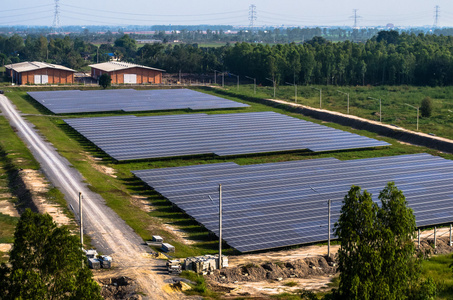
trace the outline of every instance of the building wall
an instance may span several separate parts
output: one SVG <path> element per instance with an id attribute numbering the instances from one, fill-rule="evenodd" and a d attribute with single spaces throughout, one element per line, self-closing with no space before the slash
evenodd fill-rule
<path id="1" fill-rule="evenodd" d="M 91 72 L 91 76 L 97 80 L 103 73 L 107 73 L 111 76 L 112 80 L 112 84 L 124 84 L 124 74 L 137 74 L 137 84 L 149 83 L 158 84 L 162 84 L 162 72 L 160 71 L 153 70 L 137 67 L 123 70 L 107 72 L 103 72 L 103 71 L 92 67 Z"/>
<path id="2" fill-rule="evenodd" d="M 44 69 L 36 70 L 27 72 L 23 72 L 19 74 L 19 84 L 35 84 L 34 79 L 35 81 L 34 75 L 48 75 L 48 84 L 70 84 L 74 83 L 74 72 L 56 69 L 48 68 Z"/>

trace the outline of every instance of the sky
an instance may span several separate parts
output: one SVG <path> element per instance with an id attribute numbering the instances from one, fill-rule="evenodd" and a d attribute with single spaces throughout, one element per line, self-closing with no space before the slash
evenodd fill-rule
<path id="1" fill-rule="evenodd" d="M 249 17 L 249 9 L 252 4 L 256 6 L 256 26 L 354 26 L 353 10 L 357 10 L 357 25 L 362 27 L 367 26 L 384 26 L 391 22 L 396 26 L 433 26 L 435 21 L 435 7 L 439 6 L 438 27 L 453 27 L 453 0 L 382 0 L 378 1 L 360 0 L 312 0 L 308 1 L 294 0 L 252 0 L 248 2 L 243 0 L 230 0 L 226 1 L 208 0 L 174 0 L 168 1 L 154 0 L 59 0 L 60 26 L 77 25 L 111 25 L 115 26 L 138 25 L 196 25 L 201 24 L 246 26 L 250 24 Z M 0 26 L 25 25 L 35 25 L 52 26 L 54 19 L 55 1 L 49 0 L 22 0 L 18 1 L 3 1 L 0 12 Z"/>

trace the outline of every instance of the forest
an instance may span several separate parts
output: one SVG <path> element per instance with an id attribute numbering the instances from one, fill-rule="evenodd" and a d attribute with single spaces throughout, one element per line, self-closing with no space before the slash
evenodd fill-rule
<path id="1" fill-rule="evenodd" d="M 339 85 L 395 85 L 442 86 L 453 85 L 453 37 L 431 34 L 400 33 L 396 31 L 380 31 L 372 38 L 361 44 L 347 40 L 340 42 L 331 42 L 324 38 L 316 36 L 302 43 L 272 44 L 240 42 L 219 47 L 200 47 L 196 44 L 173 43 L 169 44 L 163 43 L 146 44 L 140 48 L 134 39 L 126 34 L 115 39 L 112 44 L 108 43 L 97 45 L 84 41 L 81 37 L 59 36 L 28 36 L 25 40 L 17 35 L 9 36 L 0 36 L 0 60 L 5 64 L 34 60 L 60 64 L 78 70 L 86 70 L 88 64 L 107 61 L 113 56 L 120 60 L 163 69 L 170 73 L 179 72 L 201 74 L 212 73 L 216 70 L 239 75 L 243 80 L 246 75 L 257 79 L 257 83 L 265 85 L 273 84 L 265 78 L 275 79 L 277 84 L 288 82 L 306 85 L 312 84 Z"/>

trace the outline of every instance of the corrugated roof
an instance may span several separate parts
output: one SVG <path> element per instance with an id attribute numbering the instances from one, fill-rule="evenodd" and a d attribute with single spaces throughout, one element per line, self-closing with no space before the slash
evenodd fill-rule
<path id="1" fill-rule="evenodd" d="M 5 64 L 5 68 L 9 69 L 13 69 L 15 71 L 19 73 L 24 72 L 31 71 L 48 68 L 63 70 L 67 71 L 76 72 L 75 70 L 68 68 L 64 66 L 58 65 L 43 62 L 39 62 L 33 61 L 35 62 L 24 62 L 6 65 Z"/>
<path id="2" fill-rule="evenodd" d="M 122 70 L 136 67 L 148 69 L 158 71 L 165 72 L 165 70 L 135 64 L 126 62 L 108 61 L 110 62 L 106 62 L 97 64 L 89 65 L 90 67 L 98 69 L 107 72 Z"/>

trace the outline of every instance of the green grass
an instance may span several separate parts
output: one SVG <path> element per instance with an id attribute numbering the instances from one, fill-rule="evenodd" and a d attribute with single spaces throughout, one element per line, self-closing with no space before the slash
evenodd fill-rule
<path id="1" fill-rule="evenodd" d="M 19 218 L 15 217 L 11 217 L 11 216 L 0 213 L 0 243 L 13 243 L 14 241 L 14 237 L 13 239 L 15 228 L 15 227 L 19 219 Z"/>
<path id="2" fill-rule="evenodd" d="M 431 277 L 434 281 L 437 287 L 437 298 L 435 299 L 442 300 L 453 299 L 453 269 L 450 267 L 453 263 L 453 254 L 448 254 L 446 255 L 442 255 L 434 256 L 429 259 L 422 262 L 422 277 L 426 278 Z"/>
<path id="3" fill-rule="evenodd" d="M 243 100 L 239 98 L 217 94 L 223 97 L 252 105 L 251 107 L 237 110 L 229 109 L 203 112 L 208 114 L 219 113 L 273 111 L 359 134 L 389 142 L 393 146 L 384 148 L 375 149 L 343 151 L 327 153 L 313 153 L 302 151 L 221 158 L 210 155 L 167 159 L 137 161 L 117 163 L 100 151 L 62 121 L 65 116 L 45 115 L 49 113 L 24 93 L 24 88 L 14 88 L 8 95 L 22 112 L 30 114 L 27 118 L 34 123 L 42 133 L 74 167 L 78 169 L 86 179 L 92 190 L 102 195 L 106 201 L 108 206 L 112 208 L 145 240 L 156 234 L 163 236 L 166 241 L 175 245 L 177 251 L 174 256 L 182 257 L 212 253 L 217 253 L 217 239 L 209 235 L 207 231 L 178 210 L 173 208 L 170 202 L 151 190 L 142 182 L 132 175 L 131 170 L 181 166 L 232 161 L 241 165 L 329 157 L 345 160 L 425 152 L 435 155 L 439 155 L 437 151 L 426 148 L 402 144 L 392 139 L 379 136 L 375 134 L 331 123 L 325 123 L 285 110 L 283 106 L 277 107 L 270 107 L 259 103 Z M 162 229 L 164 223 L 172 225 L 185 232 L 189 239 L 196 241 L 194 245 L 187 245 L 181 242 L 178 237 Z M 93 166 L 94 162 L 89 159 L 89 155 L 103 159 L 101 164 L 116 169 L 116 178 L 97 171 Z M 148 213 L 139 209 L 131 203 L 131 195 L 145 197 L 152 206 L 153 210 Z M 155 115 L 199 113 L 188 110 L 167 112 L 139 112 L 134 114 L 138 116 Z M 68 117 L 76 117 L 124 115 L 124 113 L 95 113 L 72 115 Z M 224 251 L 227 255 L 236 254 L 233 250 L 228 248 Z M 453 155 L 441 154 L 445 158 L 453 158 Z M 209 94 L 216 94 L 215 90 L 209 90 Z"/>
<path id="4" fill-rule="evenodd" d="M 427 96 L 433 99 L 434 107 L 432 117 L 419 119 L 419 131 L 453 139 L 453 86 L 443 87 L 385 86 L 374 87 L 368 86 L 344 87 L 330 86 L 314 86 L 322 91 L 322 108 L 343 113 L 347 113 L 347 96 L 339 92 L 350 93 L 350 114 L 372 120 L 379 121 L 379 101 L 371 98 L 381 99 L 382 105 L 382 123 L 392 124 L 412 130 L 416 130 L 417 110 L 404 104 L 406 103 L 416 107 L 420 106 L 422 100 Z M 298 86 L 298 103 L 316 108 L 320 107 L 319 91 L 309 86 Z M 278 86 L 275 98 L 295 102 L 295 89 L 291 86 Z M 226 87 L 230 92 L 248 96 L 254 96 L 253 84 L 241 85 L 239 90 L 232 84 Z M 273 98 L 273 88 L 268 86 L 258 87 L 256 97 L 263 98 Z"/>

